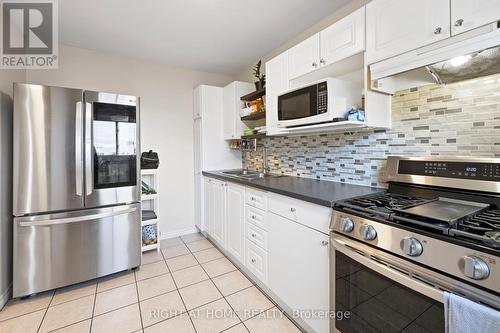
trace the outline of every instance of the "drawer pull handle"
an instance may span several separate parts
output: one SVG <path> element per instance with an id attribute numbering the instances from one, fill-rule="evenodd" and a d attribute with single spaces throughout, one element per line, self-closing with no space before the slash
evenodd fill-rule
<path id="1" fill-rule="evenodd" d="M 327 241 L 323 241 L 320 243 L 324 246 L 328 246 L 329 242 Z"/>
<path id="2" fill-rule="evenodd" d="M 296 209 L 292 207 L 293 208 L 290 208 L 291 213 L 292 212 L 296 212 Z"/>

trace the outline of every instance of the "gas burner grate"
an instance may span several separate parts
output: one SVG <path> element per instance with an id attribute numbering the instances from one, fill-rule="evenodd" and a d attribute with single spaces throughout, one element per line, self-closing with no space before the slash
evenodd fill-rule
<path id="1" fill-rule="evenodd" d="M 470 238 L 484 242 L 500 249 L 500 209 L 489 209 L 458 223 L 455 230 L 451 230 L 450 233 L 455 234 L 463 238 Z"/>
<path id="2" fill-rule="evenodd" d="M 346 200 L 338 203 L 338 206 L 344 207 L 380 216 L 387 219 L 391 217 L 395 210 L 410 207 L 428 202 L 428 200 L 416 197 L 413 197 L 389 193 L 384 193 L 382 194 L 377 194 L 361 197 Z"/>

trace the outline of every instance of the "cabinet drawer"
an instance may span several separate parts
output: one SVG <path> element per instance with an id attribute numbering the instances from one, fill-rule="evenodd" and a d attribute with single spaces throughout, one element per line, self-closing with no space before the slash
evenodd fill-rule
<path id="1" fill-rule="evenodd" d="M 246 235 L 247 239 L 259 246 L 263 249 L 267 251 L 268 247 L 268 235 L 267 231 L 261 229 L 253 225 L 254 224 L 247 223 L 246 226 Z"/>
<path id="2" fill-rule="evenodd" d="M 273 193 L 269 195 L 269 211 L 281 216 L 302 224 L 325 234 L 329 234 L 329 226 L 332 210 L 331 208 L 326 207 L 295 199 L 279 195 Z"/>
<path id="3" fill-rule="evenodd" d="M 247 223 L 251 223 L 264 230 L 267 230 L 267 212 L 253 207 L 248 205 L 246 205 L 246 219 Z"/>
<path id="4" fill-rule="evenodd" d="M 251 206 L 257 208 L 264 210 L 267 210 L 267 192 L 254 189 L 250 188 L 246 188 L 246 203 Z"/>
<path id="5" fill-rule="evenodd" d="M 267 252 L 260 248 L 249 240 L 247 240 L 246 263 L 247 268 L 263 283 L 267 283 L 267 268 L 268 270 L 267 263 Z"/>

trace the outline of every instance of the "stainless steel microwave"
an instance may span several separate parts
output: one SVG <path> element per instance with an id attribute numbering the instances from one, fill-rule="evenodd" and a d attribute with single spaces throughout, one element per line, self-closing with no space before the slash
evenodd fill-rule
<path id="1" fill-rule="evenodd" d="M 359 86 L 352 82 L 347 81 L 334 78 L 328 78 L 316 83 L 291 90 L 284 93 L 278 96 L 278 127 L 285 128 L 337 121 L 345 119 L 345 114 L 356 101 L 361 99 L 361 91 L 359 91 Z"/>

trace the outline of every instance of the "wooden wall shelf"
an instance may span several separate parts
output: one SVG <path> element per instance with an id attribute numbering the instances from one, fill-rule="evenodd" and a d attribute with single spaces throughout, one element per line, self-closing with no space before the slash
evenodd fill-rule
<path id="1" fill-rule="evenodd" d="M 243 117 L 241 117 L 242 122 L 243 121 L 250 121 L 262 119 L 265 119 L 266 115 L 266 112 L 255 112 Z"/>
<path id="2" fill-rule="evenodd" d="M 260 98 L 266 94 L 266 89 L 264 88 L 250 93 L 241 97 L 240 99 L 243 101 L 249 101 L 249 102 L 257 99 Z"/>

